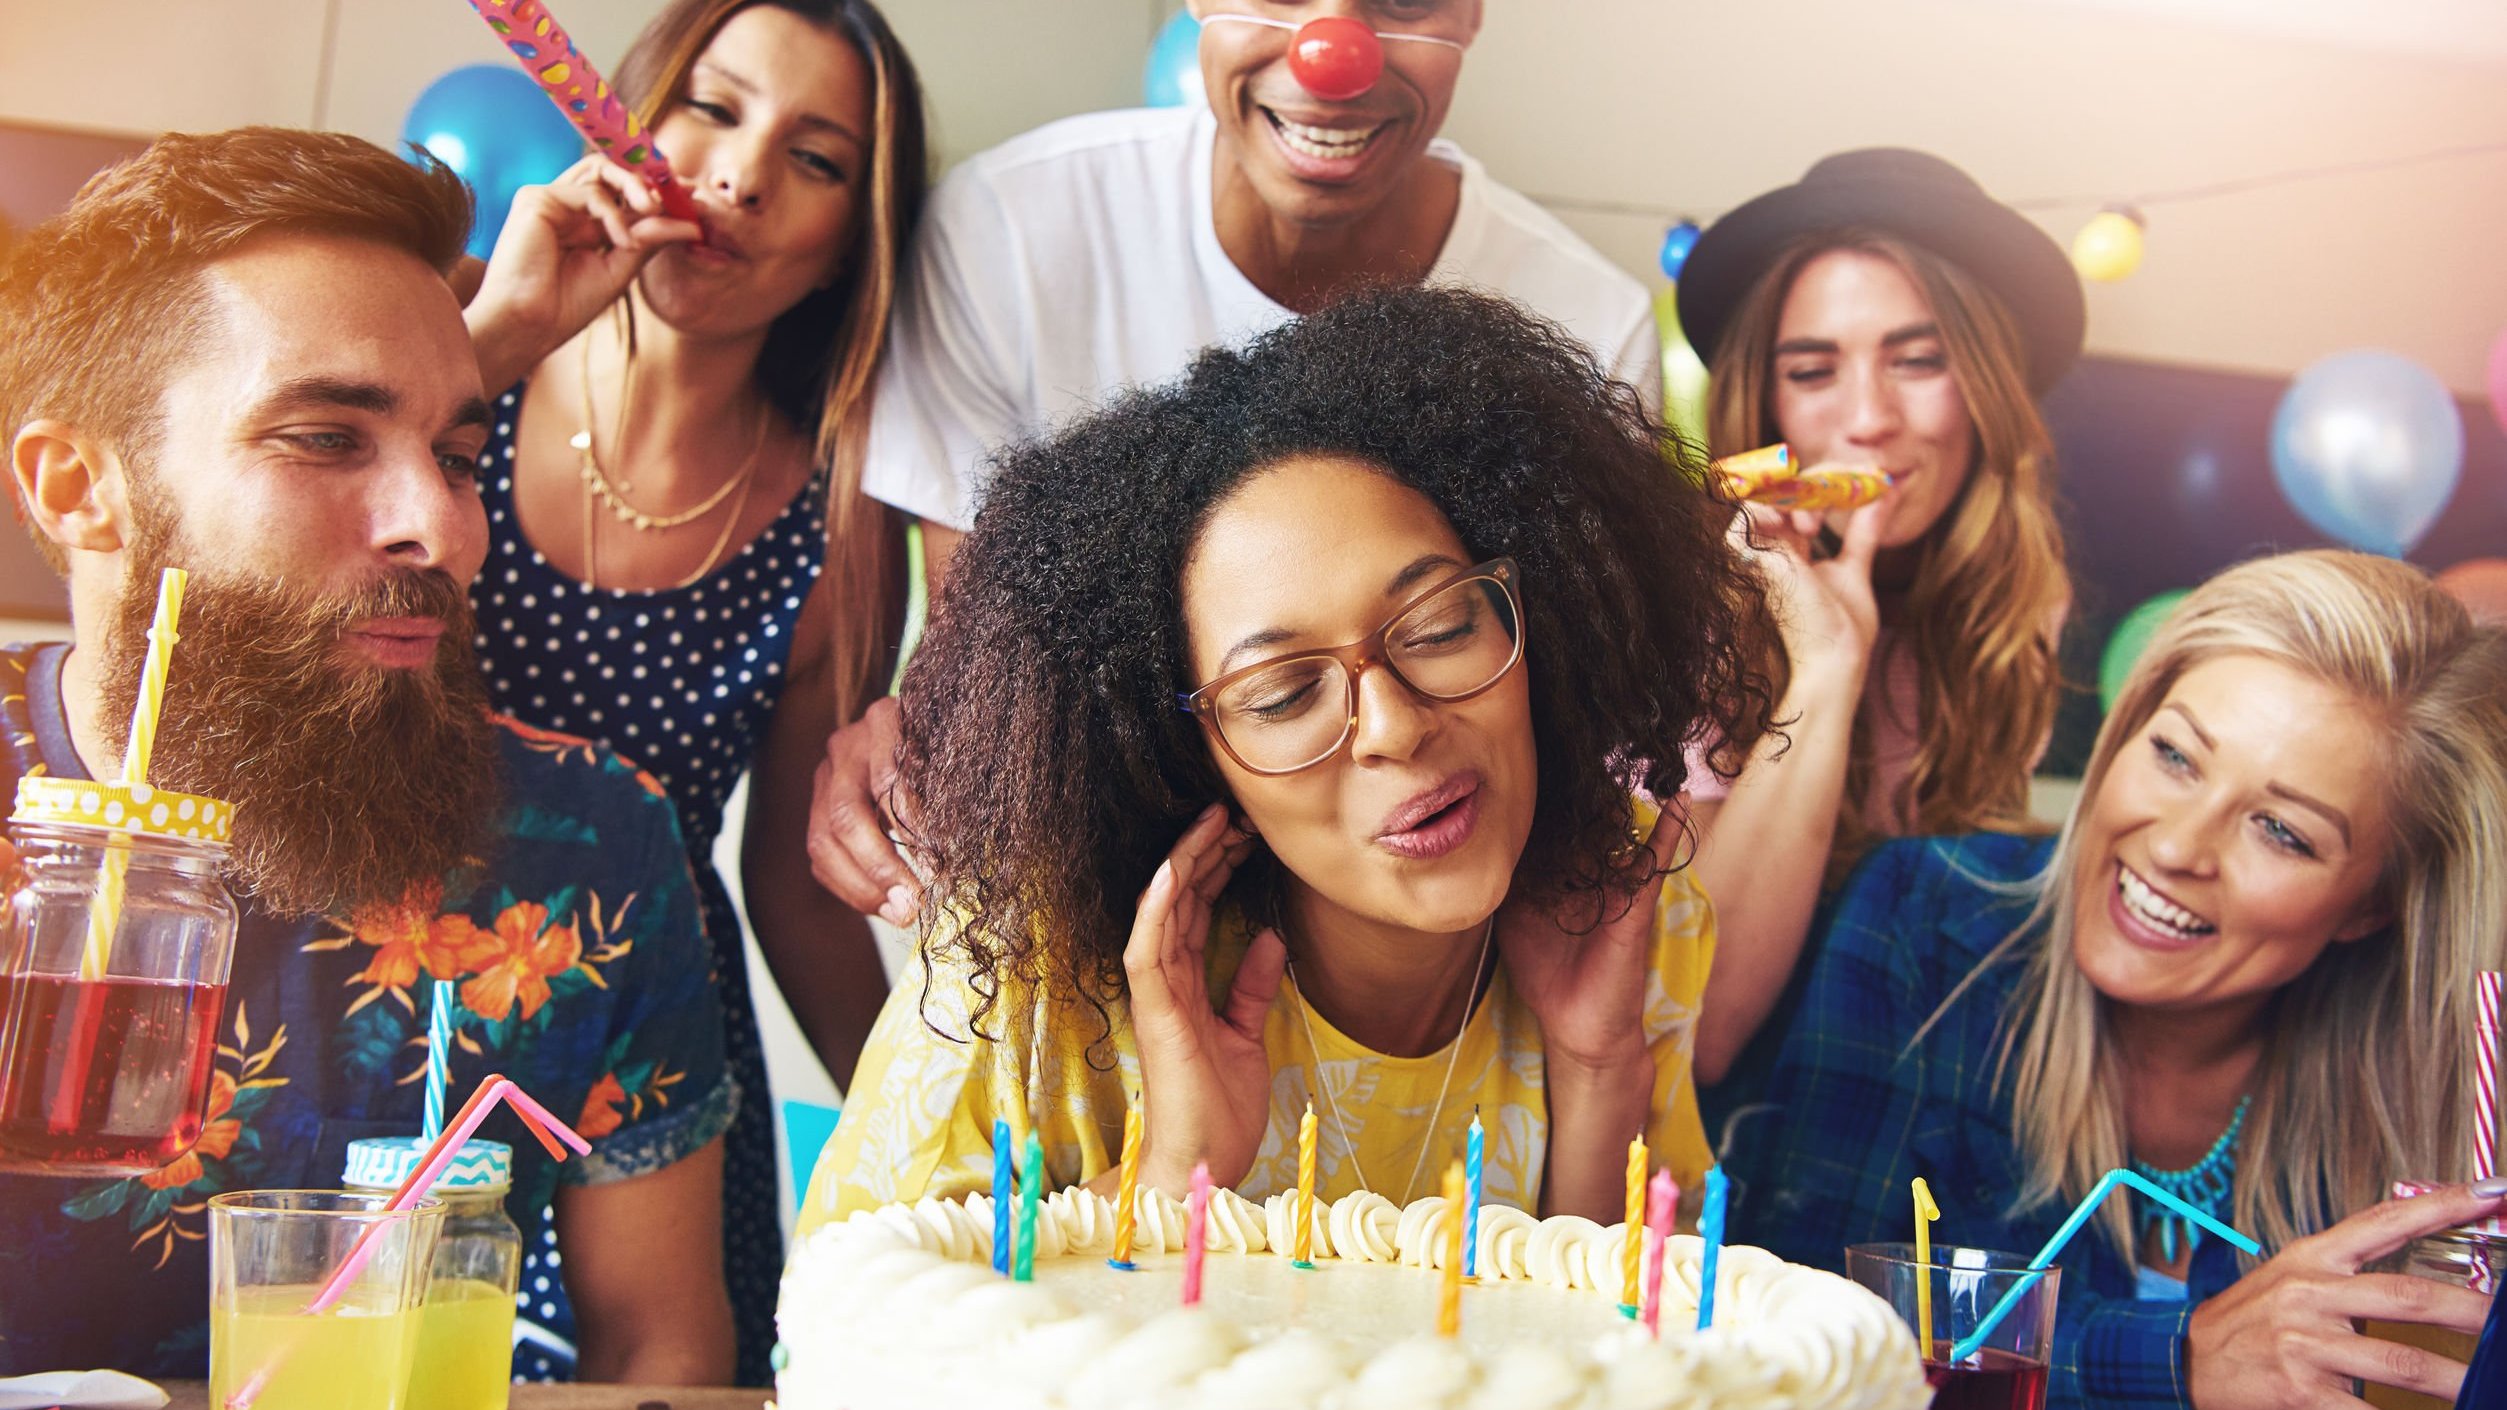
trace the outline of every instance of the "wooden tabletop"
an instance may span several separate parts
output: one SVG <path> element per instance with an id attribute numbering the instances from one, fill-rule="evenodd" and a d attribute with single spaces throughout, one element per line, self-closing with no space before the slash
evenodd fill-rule
<path id="1" fill-rule="evenodd" d="M 512 1391 L 511 1410 L 762 1410 L 767 1392 L 752 1390 L 541 1384 L 517 1384 Z M 166 1383 L 171 1400 L 170 1410 L 209 1410 L 207 1391 L 203 1382 Z"/>

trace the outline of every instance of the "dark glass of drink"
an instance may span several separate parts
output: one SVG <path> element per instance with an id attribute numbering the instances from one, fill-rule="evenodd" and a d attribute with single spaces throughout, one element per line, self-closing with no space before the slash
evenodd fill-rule
<path id="1" fill-rule="evenodd" d="M 1888 1303 L 1916 1334 L 1937 1410 L 2043 1410 L 2060 1269 L 2030 1273 L 2027 1255 L 1935 1243 L 1921 1262 L 1911 1243 L 1853 1245 L 1845 1250 L 1846 1276 Z M 1951 1354 L 2015 1288 L 2021 1289 L 2016 1303 L 1973 1355 L 1953 1362 Z"/>

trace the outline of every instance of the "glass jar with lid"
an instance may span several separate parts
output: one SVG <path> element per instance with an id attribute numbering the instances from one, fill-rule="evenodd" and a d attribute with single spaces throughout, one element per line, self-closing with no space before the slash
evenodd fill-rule
<path id="1" fill-rule="evenodd" d="M 191 1149 L 203 1127 L 237 927 L 237 906 L 221 878 L 232 821 L 229 803 L 138 784 L 33 776 L 21 779 L 8 832 L 8 901 L 0 942 L 0 1170 L 70 1176 L 127 1176 L 155 1171 Z"/>
<path id="2" fill-rule="evenodd" d="M 432 1410 L 505 1410 L 510 1392 L 514 1323 L 524 1239 L 504 1206 L 511 1187 L 512 1152 L 504 1143 L 475 1139 L 464 1144 L 430 1191 L 446 1205 L 445 1220 L 436 1248 L 407 1403 Z M 415 1137 L 359 1140 L 350 1145 L 344 1183 L 352 1190 L 390 1192 L 421 1168 L 428 1143 Z"/>

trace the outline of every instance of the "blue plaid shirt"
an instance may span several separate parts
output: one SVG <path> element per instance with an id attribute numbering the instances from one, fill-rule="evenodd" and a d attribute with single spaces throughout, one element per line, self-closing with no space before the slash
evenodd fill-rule
<path id="1" fill-rule="evenodd" d="M 1840 1270 L 1845 1245 L 1911 1237 L 1911 1178 L 1925 1176 L 1942 1210 L 1934 1241 L 2034 1255 L 2069 1211 L 2053 1205 L 2015 1213 L 2008 1207 L 2024 1179 L 2007 1092 L 1994 1082 L 2003 1018 L 2023 967 L 2015 961 L 1987 970 L 1915 1049 L 1907 1042 L 1989 952 L 2026 919 L 2052 840 L 1981 834 L 1957 838 L 1899 840 L 1880 847 L 1850 878 L 1838 901 L 1806 999 L 1784 1045 L 1770 1097 L 1779 1109 L 1755 1123 L 1735 1158 L 1748 1189 L 1735 1217 L 1735 1236 L 1801 1263 Z M 2048 1390 L 2050 1406 L 2190 1406 L 2182 1347 L 2192 1308 L 2240 1276 L 2235 1251 L 2219 1239 L 2203 1241 L 2192 1260 L 2185 1301 L 2138 1300 L 2136 1268 L 2092 1228 L 2073 1239 L 2064 1257 Z"/>

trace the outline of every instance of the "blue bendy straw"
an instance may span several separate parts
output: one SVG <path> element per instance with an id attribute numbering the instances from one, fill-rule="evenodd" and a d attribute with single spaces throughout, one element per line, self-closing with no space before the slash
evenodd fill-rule
<path id="1" fill-rule="evenodd" d="M 2120 1184 L 2161 1202 L 2248 1254 L 2260 1254 L 2260 1244 L 2126 1168 L 2108 1171 L 2027 1266 L 2031 1274 L 2015 1283 L 1974 1330 L 1950 1349 L 1949 1363 L 1956 1366 L 1974 1356 L 2016 1305 L 2021 1296 L 2039 1280 L 2036 1275 L 2048 1269 L 2072 1239 Z"/>
<path id="2" fill-rule="evenodd" d="M 1729 1180 L 1717 1163 L 1705 1175 L 1704 1198 L 1699 1227 L 1703 1248 L 1697 1330 L 1703 1332 L 1712 1327 L 1720 1251 L 1725 1235 Z"/>

